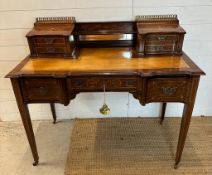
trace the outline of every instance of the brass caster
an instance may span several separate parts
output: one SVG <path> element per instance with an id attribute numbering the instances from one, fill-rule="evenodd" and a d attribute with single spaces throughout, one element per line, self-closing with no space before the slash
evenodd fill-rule
<path id="1" fill-rule="evenodd" d="M 39 162 L 40 161 L 34 161 L 33 164 L 33 166 L 37 166 Z"/>
<path id="2" fill-rule="evenodd" d="M 178 169 L 178 167 L 179 163 L 175 163 L 174 168 L 174 169 Z"/>
<path id="3" fill-rule="evenodd" d="M 160 121 L 161 126 L 162 125 L 164 120 L 162 118 Z"/>

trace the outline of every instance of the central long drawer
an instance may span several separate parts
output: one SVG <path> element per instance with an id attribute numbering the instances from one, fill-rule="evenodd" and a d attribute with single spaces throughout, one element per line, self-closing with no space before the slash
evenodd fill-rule
<path id="1" fill-rule="evenodd" d="M 116 77 L 112 76 L 108 77 L 96 77 L 90 76 L 92 77 L 77 77 L 69 78 L 67 82 L 69 92 L 70 91 L 103 91 L 105 87 L 105 91 L 127 91 L 132 90 L 136 91 L 136 90 L 138 86 L 138 78 L 130 77 Z"/>

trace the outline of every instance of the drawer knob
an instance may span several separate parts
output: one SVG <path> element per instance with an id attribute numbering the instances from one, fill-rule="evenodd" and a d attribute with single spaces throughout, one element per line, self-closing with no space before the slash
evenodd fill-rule
<path id="1" fill-rule="evenodd" d="M 135 86 L 136 84 L 136 80 L 126 80 L 125 82 L 125 86 L 128 86 L 126 87 L 131 86 Z"/>
<path id="2" fill-rule="evenodd" d="M 85 81 L 83 80 L 76 80 L 75 82 L 75 86 L 79 87 L 83 87 L 85 85 Z"/>
<path id="3" fill-rule="evenodd" d="M 163 92 L 163 93 L 167 95 L 171 95 L 175 93 L 177 88 L 175 87 L 163 87 L 161 88 Z"/>

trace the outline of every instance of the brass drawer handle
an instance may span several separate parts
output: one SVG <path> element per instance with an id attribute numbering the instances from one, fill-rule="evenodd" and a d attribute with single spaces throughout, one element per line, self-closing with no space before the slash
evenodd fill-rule
<path id="1" fill-rule="evenodd" d="M 165 47 L 163 46 L 158 46 L 154 49 L 156 49 L 156 51 L 163 51 Z"/>
<path id="2" fill-rule="evenodd" d="M 36 90 L 40 95 L 44 96 L 48 94 L 48 88 L 43 86 L 36 88 Z"/>
<path id="3" fill-rule="evenodd" d="M 52 44 L 54 42 L 54 38 L 45 38 L 45 42 L 48 44 Z"/>
<path id="4" fill-rule="evenodd" d="M 128 86 L 126 87 L 130 86 L 131 87 L 136 85 L 136 80 L 126 80 L 125 82 L 125 86 Z"/>
<path id="5" fill-rule="evenodd" d="M 176 87 L 163 87 L 161 88 L 163 92 L 163 93 L 167 95 L 171 95 L 175 93 L 177 89 Z"/>
<path id="6" fill-rule="evenodd" d="M 160 41 L 166 40 L 167 36 L 158 36 L 158 40 L 162 40 Z"/>
<path id="7" fill-rule="evenodd" d="M 76 85 L 74 86 L 81 87 L 85 86 L 85 81 L 83 80 L 76 80 L 74 84 Z"/>
<path id="8" fill-rule="evenodd" d="M 50 53 L 55 53 L 55 48 L 47 48 L 47 52 Z"/>

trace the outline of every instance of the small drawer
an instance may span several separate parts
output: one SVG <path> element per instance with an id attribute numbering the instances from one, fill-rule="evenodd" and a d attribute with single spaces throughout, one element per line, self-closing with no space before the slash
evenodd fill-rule
<path id="1" fill-rule="evenodd" d="M 100 90 L 100 91 L 103 90 L 103 84 L 108 84 L 108 80 L 103 81 L 103 79 L 101 78 L 92 77 L 90 78 L 76 77 L 72 77 L 74 78 L 69 78 L 68 81 L 68 87 L 69 91 L 85 91 Z"/>
<path id="2" fill-rule="evenodd" d="M 62 98 L 62 87 L 60 81 L 56 79 L 52 78 L 26 78 L 21 81 L 22 90 L 25 101 L 47 101 L 60 101 Z"/>
<path id="3" fill-rule="evenodd" d="M 146 47 L 148 45 L 173 45 L 177 43 L 177 40 L 166 40 L 162 41 L 152 40 L 146 40 L 145 43 Z"/>
<path id="4" fill-rule="evenodd" d="M 173 45 L 167 45 L 163 44 L 165 45 L 145 45 L 145 52 L 155 54 L 153 53 L 157 53 L 158 54 L 167 52 L 170 53 L 174 52 L 175 47 L 174 43 Z"/>
<path id="5" fill-rule="evenodd" d="M 34 47 L 66 47 L 65 43 L 58 43 L 50 44 L 38 43 L 33 44 L 36 46 Z"/>
<path id="6" fill-rule="evenodd" d="M 68 86 L 69 90 L 78 90 L 83 91 L 81 90 L 89 91 L 96 90 L 103 91 L 104 84 L 105 86 L 106 91 L 114 91 L 123 90 L 123 91 L 128 89 L 133 90 L 135 90 L 137 86 L 137 78 L 122 78 L 110 77 L 106 78 L 92 77 L 88 78 L 78 77 L 73 77 L 68 80 Z"/>
<path id="7" fill-rule="evenodd" d="M 63 37 L 37 37 L 33 39 L 34 43 L 37 44 L 65 44 L 65 38 Z"/>
<path id="8" fill-rule="evenodd" d="M 186 100 L 189 88 L 189 78 L 185 77 L 174 77 L 172 78 L 151 78 L 147 80 L 147 97 L 146 95 L 147 102 L 183 102 Z"/>
<path id="9" fill-rule="evenodd" d="M 152 41 L 157 41 L 164 42 L 165 40 L 165 42 L 169 41 L 173 41 L 177 40 L 178 36 L 179 35 L 175 35 L 161 34 L 150 34 L 152 35 L 147 35 L 146 37 L 146 41 L 149 41 L 147 40 Z"/>
<path id="10" fill-rule="evenodd" d="M 66 47 L 36 47 L 35 49 L 39 55 L 39 53 L 47 54 L 62 53 L 66 53 L 66 49 L 67 51 Z"/>

